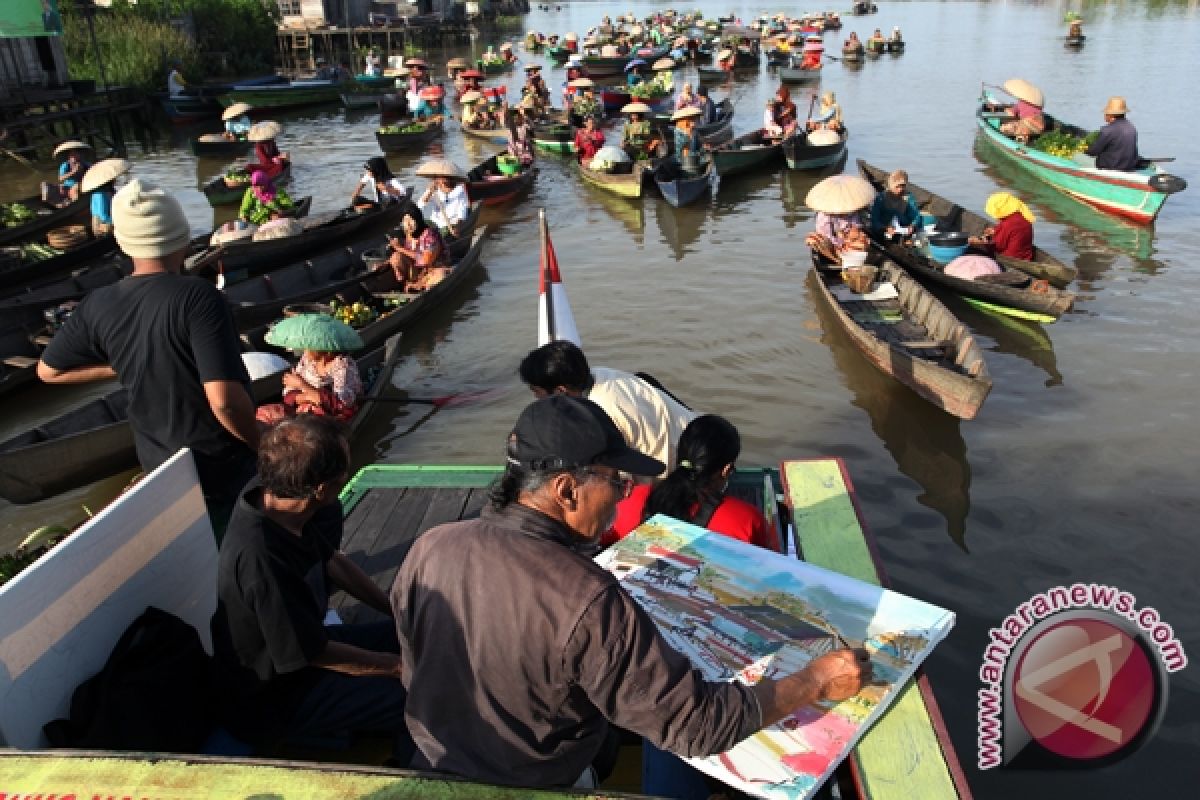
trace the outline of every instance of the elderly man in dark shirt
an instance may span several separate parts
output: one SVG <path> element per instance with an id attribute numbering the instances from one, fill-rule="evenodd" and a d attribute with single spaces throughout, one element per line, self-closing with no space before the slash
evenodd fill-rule
<path id="1" fill-rule="evenodd" d="M 508 466 L 481 518 L 441 526 L 423 535 L 406 557 L 391 591 L 409 700 L 406 720 L 419 750 L 414 764 L 488 782 L 536 787 L 592 786 L 591 766 L 613 724 L 634 731 L 660 747 L 687 757 L 719 753 L 805 704 L 851 697 L 871 675 L 865 652 L 840 649 L 814 660 L 802 672 L 749 687 L 736 683 L 709 683 L 659 635 L 651 619 L 609 574 L 588 557 L 613 521 L 617 501 L 628 495 L 633 480 L 620 474 L 657 475 L 664 465 L 631 449 L 604 410 L 586 398 L 557 395 L 533 402 L 520 416 L 508 444 Z"/>
<path id="2" fill-rule="evenodd" d="M 1140 160 L 1137 143 L 1137 133 L 1134 125 L 1125 118 L 1129 110 L 1123 97 L 1114 96 L 1109 99 L 1104 110 L 1104 116 L 1106 123 L 1095 142 L 1087 148 L 1086 154 L 1095 157 L 1096 168 L 1124 171 L 1137 170 Z"/>

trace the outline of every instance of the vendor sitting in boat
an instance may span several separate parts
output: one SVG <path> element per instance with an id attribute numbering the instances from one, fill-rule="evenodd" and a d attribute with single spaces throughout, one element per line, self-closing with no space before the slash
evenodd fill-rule
<path id="1" fill-rule="evenodd" d="M 246 189 L 239 211 L 239 222 L 254 225 L 262 225 L 270 220 L 283 218 L 291 215 L 295 210 L 295 204 L 286 191 L 275 186 L 271 178 L 263 170 L 255 170 L 252 174 L 250 187 Z"/>
<path id="2" fill-rule="evenodd" d="M 901 30 L 898 26 L 894 26 L 891 37 L 891 42 L 896 44 L 903 42 Z"/>
<path id="3" fill-rule="evenodd" d="M 477 70 L 471 69 L 467 69 L 460 73 L 458 87 L 461 95 L 473 91 L 482 93 L 482 84 L 483 74 Z"/>
<path id="4" fill-rule="evenodd" d="M 247 137 L 249 141 L 255 142 L 255 152 L 256 162 L 248 164 L 245 169 L 249 172 L 262 171 L 269 178 L 273 180 L 283 173 L 290 162 L 289 154 L 280 150 L 277 145 L 276 138 L 282 131 L 282 126 L 278 123 L 271 121 L 264 121 L 252 125 Z"/>
<path id="5" fill-rule="evenodd" d="M 769 139 L 780 140 L 784 138 L 784 132 L 782 127 L 778 124 L 777 117 L 777 101 L 774 98 L 767 100 L 763 114 L 763 122 L 762 129 L 764 137 Z"/>
<path id="6" fill-rule="evenodd" d="M 843 52 L 851 51 L 856 52 L 860 52 L 864 49 L 861 40 L 858 39 L 857 33 L 852 31 L 843 45 Z"/>
<path id="7" fill-rule="evenodd" d="M 475 130 L 487 130 L 496 128 L 496 119 L 486 107 L 480 105 L 483 99 L 482 93 L 470 91 L 460 97 L 461 113 L 461 123 L 463 127 Z"/>
<path id="8" fill-rule="evenodd" d="M 646 65 L 643 59 L 633 59 L 625 66 L 626 80 L 626 87 L 633 87 L 641 85 L 646 82 Z"/>
<path id="9" fill-rule="evenodd" d="M 722 70 L 731 75 L 733 73 L 735 62 L 735 54 L 732 49 L 726 48 L 719 51 L 717 55 L 717 67 Z"/>
<path id="10" fill-rule="evenodd" d="M 908 236 L 921 226 L 921 214 L 915 199 L 908 191 L 908 173 L 903 170 L 896 170 L 888 175 L 885 189 L 879 192 L 870 208 L 869 221 L 870 230 L 874 234 L 890 237 L 898 235 Z"/>
<path id="11" fill-rule="evenodd" d="M 524 109 L 520 106 L 509 110 L 506 116 L 505 125 L 508 135 L 508 153 L 517 159 L 523 167 L 528 167 L 533 163 L 535 156 L 535 150 L 532 135 L 532 127 L 529 122 Z"/>
<path id="12" fill-rule="evenodd" d="M 677 111 L 672 115 L 671 120 L 675 124 L 674 135 L 675 155 L 681 162 L 686 158 L 693 157 L 702 162 L 707 160 L 706 152 L 712 148 L 703 142 L 698 131 L 697 120 L 702 114 L 701 110 L 693 106 Z"/>
<path id="13" fill-rule="evenodd" d="M 445 113 L 444 101 L 445 91 L 441 86 L 437 85 L 423 87 L 419 93 L 420 101 L 412 113 L 415 119 L 422 120 L 440 121 Z"/>
<path id="14" fill-rule="evenodd" d="M 671 58 L 661 58 L 653 64 L 652 68 L 654 75 L 650 82 L 653 92 L 659 94 L 668 95 L 674 91 L 673 71 L 676 65 Z"/>
<path id="15" fill-rule="evenodd" d="M 513 52 L 513 45 L 507 41 L 501 44 L 499 49 L 501 62 L 505 64 L 514 64 L 517 60 Z"/>
<path id="16" fill-rule="evenodd" d="M 222 137 L 229 141 L 245 141 L 252 126 L 249 114 L 252 108 L 249 104 L 240 102 L 230 105 L 222 114 L 225 129 Z"/>
<path id="17" fill-rule="evenodd" d="M 44 203 L 56 206 L 64 206 L 80 198 L 80 183 L 92 164 L 86 160 L 87 152 L 91 150 L 91 146 L 79 141 L 71 140 L 56 146 L 53 156 L 65 158 L 59 166 L 57 183 L 41 182 L 41 196 Z"/>
<path id="18" fill-rule="evenodd" d="M 798 125 L 797 110 L 795 103 L 790 99 L 790 92 L 786 86 L 781 85 L 773 98 L 773 117 L 774 127 L 780 129 L 782 138 L 791 137 L 796 131 Z"/>
<path id="19" fill-rule="evenodd" d="M 118 158 L 103 160 L 91 167 L 83 177 L 81 185 L 82 192 L 90 194 L 91 228 L 93 236 L 98 238 L 113 234 L 112 201 L 117 189 L 117 181 L 129 172 L 131 165 L 127 160 Z"/>
<path id="20" fill-rule="evenodd" d="M 828 91 L 821 96 L 818 111 L 805 123 L 808 131 L 823 129 L 832 130 L 840 133 L 843 129 L 842 110 L 836 99 L 834 92 Z"/>
<path id="21" fill-rule="evenodd" d="M 488 45 L 487 49 L 478 62 L 483 66 L 493 66 L 500 65 L 504 63 L 501 57 L 496 51 L 494 45 Z"/>
<path id="22" fill-rule="evenodd" d="M 605 142 L 605 134 L 598 129 L 595 117 L 589 116 L 583 119 L 583 127 L 577 129 L 574 141 L 577 158 L 580 164 L 588 164 Z"/>
<path id="23" fill-rule="evenodd" d="M 972 237 L 968 240 L 970 245 L 993 257 L 1002 256 L 1029 261 L 1035 257 L 1033 224 L 1037 219 L 1027 206 L 1015 196 L 1007 192 L 997 192 L 988 197 L 984 212 L 998 221 L 996 225 L 985 228 L 981 237 Z"/>
<path id="24" fill-rule="evenodd" d="M 881 31 L 881 29 L 877 28 L 869 39 L 868 44 L 869 49 L 878 52 L 884 50 L 886 47 L 886 40 Z"/>
<path id="25" fill-rule="evenodd" d="M 691 83 L 684 83 L 679 93 L 676 97 L 675 106 L 676 111 L 691 107 L 698 107 L 698 100 L 693 90 Z"/>
<path id="26" fill-rule="evenodd" d="M 418 173 L 431 178 L 431 183 L 418 199 L 417 203 L 425 218 L 438 228 L 442 232 L 455 237 L 461 235 L 459 226 L 469 216 L 471 209 L 462 171 L 454 163 L 444 159 L 437 159 L 423 165 L 418 169 Z"/>
<path id="27" fill-rule="evenodd" d="M 541 74 L 541 64 L 530 64 L 525 67 L 526 79 L 522 92 L 525 97 L 533 97 L 539 114 L 549 105 L 550 97 L 550 91 Z"/>
<path id="28" fill-rule="evenodd" d="M 870 183 L 857 176 L 837 175 L 823 180 L 811 189 L 805 199 L 805 203 L 816 212 L 814 219 L 815 230 L 806 236 L 806 244 L 835 263 L 841 263 L 839 253 L 849 247 L 856 249 L 865 249 L 866 234 L 865 229 L 867 221 L 863 212 L 873 201 L 875 193 Z"/>
<path id="29" fill-rule="evenodd" d="M 1100 130 L 1098 138 L 1084 151 L 1087 155 L 1095 157 L 1095 168 L 1125 171 L 1132 171 L 1137 169 L 1141 160 L 1138 150 L 1136 129 L 1126 118 L 1128 110 L 1125 98 L 1118 96 L 1109 98 L 1103 112 L 1106 125 Z"/>
<path id="30" fill-rule="evenodd" d="M 343 422 L 351 420 L 360 408 L 364 394 L 364 387 L 355 358 L 339 350 L 326 351 L 323 347 L 319 349 L 305 349 L 295 367 L 282 375 L 283 390 L 282 402 L 260 406 L 256 411 L 256 420 L 271 427 L 287 418 L 302 414 L 311 414 L 330 417 Z"/>
<path id="31" fill-rule="evenodd" d="M 1004 83 L 1004 90 L 1016 99 L 1013 105 L 999 107 L 1007 112 L 1010 119 L 1000 124 L 1000 132 L 1021 142 L 1027 142 L 1045 132 L 1045 120 L 1043 112 L 1044 98 L 1041 90 L 1026 81 L 1019 79 L 1010 79 Z"/>
<path id="32" fill-rule="evenodd" d="M 427 223 L 419 208 L 412 206 L 406 211 L 399 228 L 393 230 L 389 237 L 390 263 L 394 275 L 402 291 L 411 293 L 424 291 L 438 284 L 448 276 L 452 268 L 449 262 L 449 255 L 442 238 L 435 227 Z"/>
<path id="33" fill-rule="evenodd" d="M 661 140 L 645 115 L 651 112 L 650 106 L 640 102 L 633 102 L 622 108 L 621 112 L 628 115 L 628 120 L 625 125 L 622 136 L 622 147 L 634 161 L 650 159 L 656 155 L 661 144 Z"/>
<path id="34" fill-rule="evenodd" d="M 804 49 L 801 61 L 797 67 L 804 70 L 819 70 L 822 66 L 823 51 L 812 49 Z"/>
<path id="35" fill-rule="evenodd" d="M 408 192 L 400 180 L 394 176 L 385 158 L 381 156 L 376 156 L 369 159 L 364 165 L 365 171 L 352 196 L 351 206 L 358 210 L 367 210 L 403 201 L 408 198 Z"/>

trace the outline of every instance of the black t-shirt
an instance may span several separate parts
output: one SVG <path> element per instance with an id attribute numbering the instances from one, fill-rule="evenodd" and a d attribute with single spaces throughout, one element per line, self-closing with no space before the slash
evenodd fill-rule
<path id="1" fill-rule="evenodd" d="M 220 548 L 218 572 L 218 606 L 212 622 L 214 653 L 223 686 L 237 696 L 248 697 L 265 693 L 278 694 L 285 691 L 288 681 L 325 649 L 328 639 L 323 625 L 329 594 L 326 582 L 326 564 L 340 546 L 342 531 L 342 510 L 339 502 L 320 509 L 298 536 L 278 525 L 261 511 L 262 487 L 256 479 L 249 483 L 238 500 Z"/>
<path id="2" fill-rule="evenodd" d="M 114 368 L 122 385 L 129 390 L 129 414 L 140 464 L 149 472 L 185 446 L 192 448 L 204 479 L 205 465 L 251 455 L 251 450 L 222 426 L 208 405 L 202 384 L 212 381 L 237 381 L 249 385 L 230 309 L 215 286 L 196 278 L 165 273 L 130 277 L 90 293 L 52 340 L 41 358 L 57 371 L 109 363 Z"/>

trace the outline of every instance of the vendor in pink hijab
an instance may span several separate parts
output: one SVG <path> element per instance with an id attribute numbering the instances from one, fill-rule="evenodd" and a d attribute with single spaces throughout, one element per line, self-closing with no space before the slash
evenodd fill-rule
<path id="1" fill-rule="evenodd" d="M 262 170 L 257 170 L 252 173 L 251 185 L 244 194 L 239 213 L 239 219 L 254 225 L 261 225 L 273 219 L 289 216 L 295 209 L 295 204 L 285 190 L 275 187 L 273 181 Z"/>

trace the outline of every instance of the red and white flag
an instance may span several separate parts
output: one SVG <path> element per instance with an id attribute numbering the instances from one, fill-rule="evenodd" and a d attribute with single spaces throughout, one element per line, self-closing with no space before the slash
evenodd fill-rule
<path id="1" fill-rule="evenodd" d="M 568 340 L 583 348 L 562 279 L 555 253 L 549 236 L 545 212 L 543 208 L 539 212 L 541 231 L 540 288 L 538 323 L 538 347 L 557 340 Z"/>

